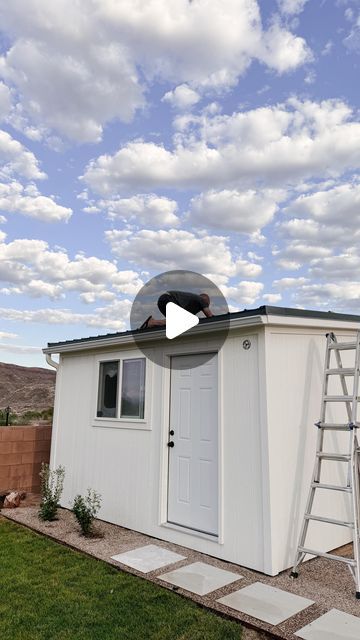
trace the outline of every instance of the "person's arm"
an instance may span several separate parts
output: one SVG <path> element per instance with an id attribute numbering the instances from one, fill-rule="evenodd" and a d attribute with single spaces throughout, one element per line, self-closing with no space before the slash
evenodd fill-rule
<path id="1" fill-rule="evenodd" d="M 209 307 L 207 307 L 202 309 L 203 312 L 206 317 L 213 317 L 213 313 L 211 311 Z"/>

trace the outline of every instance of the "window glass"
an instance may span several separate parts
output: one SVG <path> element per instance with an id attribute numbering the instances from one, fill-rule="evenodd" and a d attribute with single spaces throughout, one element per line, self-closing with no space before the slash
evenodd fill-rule
<path id="1" fill-rule="evenodd" d="M 121 417 L 144 418 L 145 377 L 145 358 L 141 358 L 137 359 L 123 360 L 122 379 L 121 404 Z"/>
<path id="2" fill-rule="evenodd" d="M 98 417 L 117 417 L 117 411 L 118 381 L 119 361 L 110 361 L 106 362 L 100 363 L 99 388 L 97 414 Z"/>

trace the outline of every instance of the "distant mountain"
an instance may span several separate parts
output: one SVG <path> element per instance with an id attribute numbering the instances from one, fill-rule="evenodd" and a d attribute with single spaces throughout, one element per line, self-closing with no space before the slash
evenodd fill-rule
<path id="1" fill-rule="evenodd" d="M 0 363 L 0 410 L 4 410 L 9 405 L 14 413 L 23 413 L 26 411 L 41 411 L 53 407 L 54 401 L 55 384 L 56 374 L 55 370 L 33 367 L 28 367 L 5 363 Z"/>

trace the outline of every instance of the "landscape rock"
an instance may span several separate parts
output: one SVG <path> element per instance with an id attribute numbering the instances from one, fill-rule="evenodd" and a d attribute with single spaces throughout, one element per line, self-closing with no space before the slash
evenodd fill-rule
<path id="1" fill-rule="evenodd" d="M 22 499 L 24 499 L 25 495 L 26 495 L 24 492 L 14 491 L 10 493 L 5 497 L 3 508 L 14 508 L 18 507 Z"/>

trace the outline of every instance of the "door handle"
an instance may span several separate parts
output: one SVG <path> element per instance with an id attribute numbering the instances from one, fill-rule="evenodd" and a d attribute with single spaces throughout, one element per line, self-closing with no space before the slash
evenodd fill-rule
<path id="1" fill-rule="evenodd" d="M 173 436 L 175 432 L 174 431 L 172 428 L 169 432 L 170 436 Z"/>
<path id="2" fill-rule="evenodd" d="M 169 441 L 167 444 L 168 447 L 174 447 L 174 443 L 173 441 Z"/>

